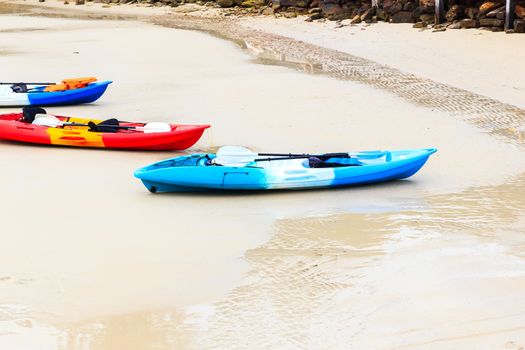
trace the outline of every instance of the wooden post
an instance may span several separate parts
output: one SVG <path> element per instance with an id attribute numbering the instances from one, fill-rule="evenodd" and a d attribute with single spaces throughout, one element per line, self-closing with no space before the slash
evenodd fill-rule
<path id="1" fill-rule="evenodd" d="M 443 23 L 444 19 L 445 3 L 446 0 L 435 0 L 435 24 L 439 24 Z M 506 1 L 510 1 L 512 0 L 508 0 Z"/>
<path id="2" fill-rule="evenodd" d="M 505 25 L 504 30 L 509 30 L 513 28 L 514 24 L 515 0 L 506 0 L 505 17 Z"/>

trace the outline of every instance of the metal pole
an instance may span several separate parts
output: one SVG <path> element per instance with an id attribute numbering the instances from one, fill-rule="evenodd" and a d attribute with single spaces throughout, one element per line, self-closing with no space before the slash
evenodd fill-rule
<path id="1" fill-rule="evenodd" d="M 504 29 L 507 30 L 513 29 L 514 25 L 514 16 L 515 4 L 515 0 L 506 0 L 505 17 L 505 24 Z"/>
<path id="2" fill-rule="evenodd" d="M 435 24 L 439 24 L 443 23 L 444 18 L 445 2 L 447 0 L 435 0 Z"/>

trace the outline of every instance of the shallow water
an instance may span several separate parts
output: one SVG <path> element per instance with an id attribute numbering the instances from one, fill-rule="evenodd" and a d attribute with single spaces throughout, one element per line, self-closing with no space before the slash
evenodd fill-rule
<path id="1" fill-rule="evenodd" d="M 109 152 L 0 143 L 2 238 L 0 261 L 0 347 L 12 349 L 62 349 L 291 348 L 433 348 L 471 346 L 489 348 L 524 344 L 525 264 L 523 257 L 523 168 L 521 142 L 505 143 L 447 114 L 413 106 L 388 93 L 350 82 L 297 73 L 282 67 L 257 65 L 235 45 L 199 33 L 169 29 L 133 22 L 86 21 L 2 16 L 0 32 L 1 46 L 20 54 L 0 57 L 3 80 L 45 80 L 84 75 L 116 80 L 102 99 L 90 106 L 47 108 L 51 113 L 98 117 L 115 116 L 132 120 L 174 120 L 187 123 L 210 123 L 214 125 L 192 151 L 209 150 L 225 144 L 241 144 L 268 151 L 330 151 L 437 146 L 439 150 L 420 173 L 409 180 L 380 185 L 324 191 L 241 194 L 149 194 L 131 174 L 137 167 L 174 155 L 170 153 Z M 17 29 L 32 27 L 46 30 L 26 31 Z"/>

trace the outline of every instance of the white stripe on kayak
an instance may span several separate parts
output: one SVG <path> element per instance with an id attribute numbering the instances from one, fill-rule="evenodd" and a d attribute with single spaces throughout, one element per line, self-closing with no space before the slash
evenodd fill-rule
<path id="1" fill-rule="evenodd" d="M 9 86 L 2 86 L 0 89 L 0 106 L 14 106 L 31 105 L 27 93 L 14 93 Z"/>

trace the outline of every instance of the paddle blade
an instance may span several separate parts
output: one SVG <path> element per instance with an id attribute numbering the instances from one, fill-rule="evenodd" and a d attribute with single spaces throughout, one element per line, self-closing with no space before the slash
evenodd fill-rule
<path id="1" fill-rule="evenodd" d="M 225 166 L 242 167 L 254 161 L 257 156 L 257 154 L 248 149 L 244 147 L 236 146 L 223 146 L 217 151 L 216 156 L 214 163 Z"/>
<path id="2" fill-rule="evenodd" d="M 61 121 L 56 117 L 52 115 L 44 114 L 36 114 L 35 117 L 34 122 L 33 120 L 32 124 L 42 126 L 51 127 L 55 127 L 62 126 L 63 122 Z"/>
<path id="3" fill-rule="evenodd" d="M 171 127 L 168 123 L 160 122 L 152 122 L 145 124 L 142 130 L 145 133 L 154 133 L 167 132 L 171 132 Z"/>

